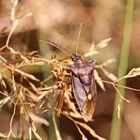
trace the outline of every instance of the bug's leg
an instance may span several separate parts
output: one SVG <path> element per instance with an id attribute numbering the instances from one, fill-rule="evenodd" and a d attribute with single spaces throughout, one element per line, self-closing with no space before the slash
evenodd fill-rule
<path id="1" fill-rule="evenodd" d="M 63 106 L 64 96 L 65 93 L 68 88 L 68 85 L 66 84 L 64 84 L 63 88 L 60 93 L 59 103 L 58 104 L 58 108 L 57 115 L 61 116 L 60 115 L 60 113 Z"/>

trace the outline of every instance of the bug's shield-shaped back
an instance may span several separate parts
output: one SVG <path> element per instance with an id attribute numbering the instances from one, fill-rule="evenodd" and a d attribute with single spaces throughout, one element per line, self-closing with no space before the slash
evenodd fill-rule
<path id="1" fill-rule="evenodd" d="M 90 61 L 82 60 L 80 56 L 78 55 L 72 55 L 72 59 L 74 63 L 71 68 L 72 74 L 72 85 L 73 93 L 79 108 L 81 113 L 82 113 L 83 117 L 85 121 L 89 121 L 93 119 L 92 118 L 95 108 L 96 101 L 97 95 L 96 87 L 93 72 L 94 72 L 95 62 L 96 61 Z"/>

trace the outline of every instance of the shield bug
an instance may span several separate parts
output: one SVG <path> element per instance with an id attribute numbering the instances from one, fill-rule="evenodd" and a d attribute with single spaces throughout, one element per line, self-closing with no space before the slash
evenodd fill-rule
<path id="1" fill-rule="evenodd" d="M 85 121 L 89 121 L 92 120 L 93 113 L 94 113 L 97 96 L 96 86 L 93 71 L 94 73 L 95 65 L 95 60 L 89 61 L 82 59 L 81 56 L 77 55 L 78 54 L 73 54 L 71 57 L 71 58 L 74 63 L 71 67 L 72 79 L 72 90 L 78 106 L 83 116 Z"/>

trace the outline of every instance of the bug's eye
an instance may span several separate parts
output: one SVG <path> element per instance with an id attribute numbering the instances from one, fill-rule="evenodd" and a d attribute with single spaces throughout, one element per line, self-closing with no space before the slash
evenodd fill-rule
<path id="1" fill-rule="evenodd" d="M 96 64 L 96 60 L 91 60 L 91 63 L 95 65 Z"/>
<path id="2" fill-rule="evenodd" d="M 77 62 L 75 61 L 81 60 L 81 56 L 80 56 L 76 54 L 72 54 L 71 59 L 73 60 L 71 61 Z"/>

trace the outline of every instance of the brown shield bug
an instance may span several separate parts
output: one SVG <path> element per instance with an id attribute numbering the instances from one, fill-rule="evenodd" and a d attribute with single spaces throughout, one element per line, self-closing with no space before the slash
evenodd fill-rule
<path id="1" fill-rule="evenodd" d="M 80 55 L 74 54 L 71 57 L 71 58 L 74 63 L 71 67 L 72 79 L 72 90 L 78 106 L 82 115 L 83 115 L 85 121 L 89 121 L 92 120 L 92 117 L 94 113 L 97 96 L 96 86 L 94 76 L 95 62 L 94 60 L 91 61 L 83 60 Z"/>

